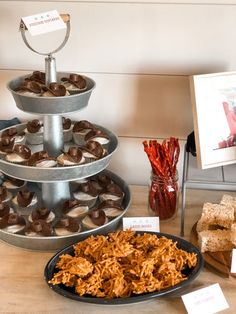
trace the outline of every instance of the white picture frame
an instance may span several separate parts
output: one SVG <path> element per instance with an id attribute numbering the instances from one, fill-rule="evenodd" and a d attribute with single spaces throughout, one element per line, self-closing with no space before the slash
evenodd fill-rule
<path id="1" fill-rule="evenodd" d="M 194 130 L 197 156 L 197 160 L 199 168 L 204 169 L 216 167 L 236 163 L 236 80 L 236 71 L 234 72 L 227 72 L 198 75 L 194 75 L 190 77 L 190 93 L 192 106 Z"/>

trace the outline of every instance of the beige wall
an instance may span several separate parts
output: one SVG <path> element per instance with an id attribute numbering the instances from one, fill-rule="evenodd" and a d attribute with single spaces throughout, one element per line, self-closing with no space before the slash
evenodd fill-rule
<path id="1" fill-rule="evenodd" d="M 160 139 L 171 136 L 179 137 L 182 149 L 186 138 L 193 128 L 188 76 L 194 74 L 236 70 L 235 26 L 236 16 L 236 1 L 198 1 L 118 1 L 107 1 L 0 1 L 0 108 L 1 120 L 17 116 L 23 121 L 34 117 L 17 109 L 10 93 L 6 87 L 7 82 L 17 76 L 36 70 L 44 70 L 44 57 L 33 53 L 25 46 L 18 30 L 21 17 L 56 9 L 61 13 L 68 13 L 71 17 L 71 35 L 65 48 L 55 55 L 58 71 L 85 73 L 96 81 L 96 88 L 92 94 L 88 107 L 72 115 L 73 119 L 86 119 L 109 128 L 119 136 L 120 146 L 113 157 L 109 168 L 125 179 L 128 183 L 145 184 L 149 182 L 150 166 L 143 151 L 142 140 L 153 138 Z M 60 32 L 29 39 L 35 48 L 47 51 L 59 43 L 64 34 Z M 180 177 L 182 166 L 182 152 L 179 164 Z"/>

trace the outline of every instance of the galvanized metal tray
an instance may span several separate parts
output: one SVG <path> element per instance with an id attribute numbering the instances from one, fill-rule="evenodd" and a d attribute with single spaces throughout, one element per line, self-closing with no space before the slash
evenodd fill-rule
<path id="1" fill-rule="evenodd" d="M 15 101 L 17 107 L 21 110 L 25 112 L 30 113 L 41 115 L 60 115 L 73 112 L 80 110 L 88 105 L 88 102 L 91 95 L 92 91 L 95 87 L 95 82 L 90 78 L 86 76 L 82 76 L 86 79 L 87 85 L 87 90 L 79 93 L 68 96 L 58 97 L 35 97 L 31 96 L 23 95 L 16 91 L 16 90 L 21 84 L 29 75 L 25 75 L 17 78 L 11 81 L 7 84 L 7 88 L 9 89 L 12 94 Z M 68 77 L 71 73 L 59 72 L 57 74 L 57 81 L 59 82 L 62 77 Z"/>
<path id="2" fill-rule="evenodd" d="M 9 244 L 26 249 L 32 250 L 43 251 L 55 251 L 60 249 L 77 241 L 80 241 L 91 235 L 103 234 L 112 231 L 116 230 L 119 226 L 122 218 L 126 213 L 130 205 L 131 200 L 131 196 L 129 187 L 124 180 L 117 175 L 110 171 L 105 170 L 101 173 L 108 175 L 116 184 L 118 184 L 123 191 L 125 195 L 122 203 L 124 210 L 120 215 L 111 220 L 106 224 L 97 228 L 90 230 L 84 230 L 79 233 L 75 233 L 71 235 L 65 236 L 38 237 L 33 237 L 22 235 L 17 234 L 13 234 L 0 230 L 0 239 Z M 37 190 L 37 194 L 41 192 Z"/>
<path id="3" fill-rule="evenodd" d="M 88 163 L 80 165 L 63 167 L 64 166 L 51 167 L 53 168 L 45 167 L 35 167 L 23 165 L 14 164 L 7 161 L 0 157 L 0 171 L 1 171 L 15 178 L 33 182 L 46 182 L 71 181 L 88 177 L 97 173 L 103 170 L 108 166 L 110 161 L 113 154 L 116 150 L 118 146 L 118 139 L 116 135 L 107 129 L 101 126 L 95 125 L 96 126 L 107 134 L 109 135 L 110 141 L 108 148 L 108 154 L 104 157 L 98 160 Z M 31 145 L 25 144 L 33 151 L 40 151 L 44 147 L 41 145 Z M 16 126 L 18 130 L 23 130 L 27 124 L 20 124 Z M 70 145 L 75 145 L 73 142 L 65 144 L 65 148 Z"/>

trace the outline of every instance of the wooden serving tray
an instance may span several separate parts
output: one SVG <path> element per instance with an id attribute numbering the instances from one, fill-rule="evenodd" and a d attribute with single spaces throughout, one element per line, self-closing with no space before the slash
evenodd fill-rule
<path id="1" fill-rule="evenodd" d="M 232 251 L 220 251 L 216 252 L 208 252 L 202 253 L 206 267 L 222 276 L 227 278 L 231 277 L 236 278 L 236 274 L 234 274 L 230 273 L 231 265 L 231 261 Z M 194 244 L 195 246 L 199 247 L 198 240 L 198 235 L 196 229 L 196 227 L 197 223 L 195 223 L 192 228 L 190 235 L 190 242 Z"/>

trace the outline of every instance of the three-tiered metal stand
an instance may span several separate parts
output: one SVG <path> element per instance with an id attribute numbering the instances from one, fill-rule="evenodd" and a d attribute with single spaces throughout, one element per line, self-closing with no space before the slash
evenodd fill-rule
<path id="1" fill-rule="evenodd" d="M 0 170 L 4 173 L 15 178 L 31 182 L 41 183 L 42 188 L 40 192 L 43 206 L 47 207 L 57 214 L 63 201 L 71 198 L 71 193 L 70 182 L 76 180 L 93 176 L 103 171 L 111 177 L 123 190 L 125 194 L 123 204 L 124 210 L 122 214 L 110 221 L 105 225 L 92 230 L 87 230 L 68 236 L 36 237 L 30 237 L 22 235 L 8 233 L 0 229 L 0 238 L 5 241 L 11 244 L 28 249 L 49 251 L 59 249 L 76 241 L 84 238 L 91 234 L 105 233 L 117 228 L 122 217 L 128 209 L 130 202 L 130 192 L 127 184 L 120 177 L 109 171 L 105 170 L 108 165 L 113 154 L 117 148 L 118 144 L 117 136 L 103 127 L 98 127 L 103 130 L 109 135 L 110 141 L 107 155 L 99 160 L 86 164 L 66 167 L 35 167 L 10 163 L 3 159 L 0 159 Z M 22 76 L 13 80 L 8 83 L 8 87 L 14 98 L 17 107 L 21 110 L 25 112 L 42 116 L 44 129 L 43 138 L 43 145 L 27 145 L 31 148 L 32 152 L 42 150 L 48 151 L 49 155 L 55 157 L 61 154 L 61 151 L 66 149 L 66 145 L 72 145 L 73 143 L 64 143 L 62 121 L 63 115 L 79 111 L 88 105 L 88 101 L 95 86 L 95 82 L 91 78 L 84 76 L 87 83 L 87 90 L 83 92 L 68 96 L 58 97 L 36 97 L 23 95 L 16 91 L 17 87 L 25 80 L 26 76 Z M 69 15 L 61 15 L 67 27 L 66 35 L 61 45 L 56 49 L 49 53 L 38 52 L 29 45 L 25 34 L 26 26 L 21 21 L 20 28 L 23 39 L 28 48 L 41 55 L 46 55 L 45 62 L 45 68 L 46 86 L 53 82 L 60 82 L 61 77 L 69 76 L 69 73 L 58 73 L 56 70 L 56 61 L 52 54 L 62 49 L 68 40 L 70 31 L 70 19 Z M 26 126 L 24 123 L 17 126 L 18 130 L 23 130 Z"/>

